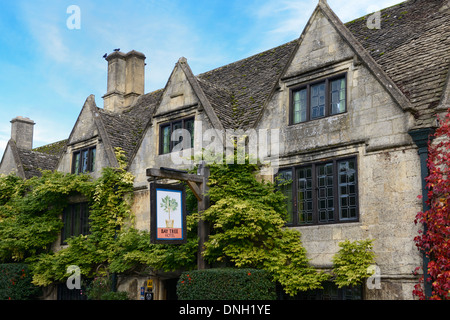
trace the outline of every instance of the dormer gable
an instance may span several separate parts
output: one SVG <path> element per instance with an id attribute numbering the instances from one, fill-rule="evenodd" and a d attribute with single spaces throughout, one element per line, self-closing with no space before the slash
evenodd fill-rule
<path id="1" fill-rule="evenodd" d="M 118 163 L 110 142 L 110 138 L 106 132 L 95 103 L 95 97 L 91 94 L 86 100 L 74 126 L 69 136 L 66 147 L 60 159 L 57 169 L 58 171 L 70 173 L 90 173 L 95 177 L 100 176 L 101 168 L 109 166 L 117 167 Z"/>
<path id="2" fill-rule="evenodd" d="M 367 51 L 337 16 L 328 5 L 326 1 L 320 1 L 310 18 L 298 40 L 298 45 L 284 71 L 281 80 L 292 83 L 290 82 L 300 75 L 307 78 L 312 81 L 316 77 L 328 77 L 333 75 L 333 73 L 341 72 L 350 66 L 355 69 L 360 65 L 364 65 L 369 71 L 385 89 L 403 111 L 412 111 L 412 107 L 410 102 L 388 75 L 384 72 Z"/>

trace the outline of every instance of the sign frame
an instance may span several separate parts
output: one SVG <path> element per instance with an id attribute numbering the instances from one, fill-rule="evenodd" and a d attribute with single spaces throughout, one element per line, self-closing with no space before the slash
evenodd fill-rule
<path id="1" fill-rule="evenodd" d="M 182 244 L 187 242 L 186 212 L 186 197 L 185 186 L 182 184 L 161 184 L 154 182 L 150 182 L 150 237 L 151 243 L 160 244 Z M 171 209 L 175 209 L 172 215 L 175 214 L 174 219 L 165 219 L 162 217 L 164 213 L 163 212 L 170 214 Z M 176 204 L 174 207 L 172 202 L 163 202 L 162 195 L 166 195 L 166 201 L 175 200 Z M 161 204 L 166 204 L 167 211 L 163 211 Z M 166 220 L 171 220 L 172 223 L 171 228 Z M 164 220 L 166 227 L 161 227 Z M 177 202 L 181 200 L 181 204 Z"/>

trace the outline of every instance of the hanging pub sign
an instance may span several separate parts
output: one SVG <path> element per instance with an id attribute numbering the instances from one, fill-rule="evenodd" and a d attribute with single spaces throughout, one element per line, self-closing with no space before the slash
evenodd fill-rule
<path id="1" fill-rule="evenodd" d="M 154 243 L 181 244 L 186 242 L 186 201 L 185 189 L 183 185 L 176 185 L 158 184 L 154 182 L 150 184 L 150 205 L 151 215 L 150 219 L 151 223 L 151 242 Z"/>

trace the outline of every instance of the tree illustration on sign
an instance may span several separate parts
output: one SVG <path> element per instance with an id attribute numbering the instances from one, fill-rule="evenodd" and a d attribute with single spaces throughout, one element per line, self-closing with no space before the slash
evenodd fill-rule
<path id="1" fill-rule="evenodd" d="M 173 228 L 174 219 L 173 221 L 170 216 L 171 211 L 175 211 L 176 210 L 178 206 L 178 202 L 173 198 L 167 195 L 166 197 L 162 198 L 161 203 L 161 207 L 164 211 L 168 213 L 168 221 L 166 218 L 166 227 L 169 228 Z"/>

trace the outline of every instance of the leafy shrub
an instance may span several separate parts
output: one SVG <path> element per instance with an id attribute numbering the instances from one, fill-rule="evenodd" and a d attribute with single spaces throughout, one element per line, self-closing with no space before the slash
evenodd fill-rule
<path id="1" fill-rule="evenodd" d="M 29 272 L 27 264 L 10 263 L 5 264 L 0 264 L 0 300 L 27 300 L 35 298 L 41 294 L 40 288 L 35 286 L 31 283 L 32 277 Z"/>
<path id="2" fill-rule="evenodd" d="M 128 293 L 123 291 L 119 291 L 115 292 L 110 291 L 103 294 L 102 293 L 101 300 L 129 300 Z"/>
<path id="3" fill-rule="evenodd" d="M 292 229 L 287 229 L 285 218 L 287 213 L 285 197 L 282 192 L 278 190 L 275 184 L 265 181 L 259 181 L 256 177 L 259 167 L 250 163 L 247 155 L 246 164 L 218 164 L 210 165 L 209 190 L 211 206 L 203 212 L 202 218 L 208 222 L 210 227 L 210 235 L 204 245 L 203 255 L 206 261 L 212 264 L 219 262 L 229 266 L 240 268 L 251 268 L 269 271 L 273 282 L 278 282 L 287 294 L 294 295 L 301 291 L 323 288 L 321 284 L 330 277 L 323 272 L 319 272 L 309 264 L 306 251 L 302 244 L 300 231 Z M 233 163 L 237 163 L 237 157 Z"/>
<path id="4" fill-rule="evenodd" d="M 275 283 L 271 281 L 271 277 L 267 271 L 249 268 L 245 269 L 223 268 L 214 268 L 216 269 L 195 270 L 182 273 L 177 285 L 177 295 L 180 300 L 273 300 L 276 298 L 275 289 Z"/>
<path id="5" fill-rule="evenodd" d="M 101 300 L 103 295 L 111 291 L 111 282 L 109 278 L 107 277 L 95 277 L 90 283 L 86 291 L 87 298 L 90 300 Z"/>
<path id="6" fill-rule="evenodd" d="M 336 276 L 335 281 L 339 288 L 346 286 L 355 286 L 360 284 L 367 278 L 371 276 L 368 272 L 368 267 L 375 263 L 375 255 L 372 250 L 372 239 L 353 241 L 346 240 L 340 243 L 339 242 L 340 249 L 333 258 L 333 272 Z"/>

